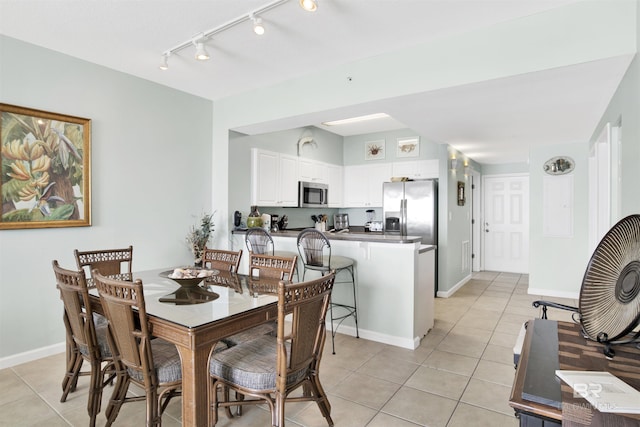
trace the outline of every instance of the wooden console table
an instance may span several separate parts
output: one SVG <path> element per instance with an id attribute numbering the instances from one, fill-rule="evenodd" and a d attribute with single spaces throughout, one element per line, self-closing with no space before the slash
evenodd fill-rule
<path id="1" fill-rule="evenodd" d="M 605 413 L 596 410 L 583 398 L 574 396 L 571 388 L 559 380 L 555 375 L 555 369 L 572 370 L 607 371 L 618 377 L 633 387 L 640 390 L 640 350 L 634 345 L 618 345 L 613 347 L 617 355 L 611 360 L 607 360 L 602 351 L 602 344 L 583 338 L 579 324 L 540 319 L 534 319 L 528 322 L 525 338 L 511 393 L 509 404 L 513 407 L 522 427 L 589 426 L 610 426 L 623 427 L 640 426 L 640 415 Z"/>

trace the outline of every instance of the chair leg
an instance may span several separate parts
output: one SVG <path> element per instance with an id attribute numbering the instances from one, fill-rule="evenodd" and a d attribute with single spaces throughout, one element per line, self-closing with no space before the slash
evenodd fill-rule
<path id="1" fill-rule="evenodd" d="M 330 300 L 329 306 L 330 310 L 331 327 L 332 347 L 332 354 L 336 355 L 335 350 L 335 346 L 334 339 L 335 335 L 334 326 L 333 307 L 333 305 Z"/>
<path id="2" fill-rule="evenodd" d="M 317 375 L 313 374 L 309 383 L 315 397 L 319 408 L 321 412 L 327 421 L 330 427 L 334 425 L 333 421 L 330 415 L 331 410 L 331 406 L 326 395 Z"/>
<path id="3" fill-rule="evenodd" d="M 356 329 L 356 338 L 359 338 L 358 320 L 357 311 L 357 299 L 356 290 L 355 277 L 353 267 L 352 265 L 349 269 L 351 276 L 353 291 L 354 310 L 353 313 Z"/>
<path id="4" fill-rule="evenodd" d="M 118 374 L 112 395 L 105 413 L 107 420 L 105 426 L 110 427 L 116 419 L 123 402 L 124 402 L 129 385 L 129 378 L 126 372 L 119 371 Z"/>
<path id="5" fill-rule="evenodd" d="M 100 361 L 94 360 L 91 364 L 90 382 L 87 408 L 90 419 L 90 427 L 94 427 L 98 413 L 100 412 L 103 381 L 101 377 L 102 376 L 101 365 Z"/>
<path id="6" fill-rule="evenodd" d="M 69 393 L 75 390 L 82 365 L 84 360 L 74 343 L 67 342 L 67 368 L 62 383 L 62 387 L 63 393 L 59 402 L 65 402 Z"/>

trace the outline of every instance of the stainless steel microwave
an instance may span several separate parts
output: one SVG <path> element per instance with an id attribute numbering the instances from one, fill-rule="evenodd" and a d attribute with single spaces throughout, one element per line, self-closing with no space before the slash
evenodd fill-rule
<path id="1" fill-rule="evenodd" d="M 298 207 L 328 207 L 328 186 L 327 184 L 299 181 L 299 200 Z"/>

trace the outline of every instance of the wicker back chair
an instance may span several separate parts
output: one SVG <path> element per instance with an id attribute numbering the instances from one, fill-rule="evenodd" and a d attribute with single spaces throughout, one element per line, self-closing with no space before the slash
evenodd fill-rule
<path id="1" fill-rule="evenodd" d="M 58 289 L 64 305 L 64 321 L 68 340 L 67 369 L 62 384 L 63 393 L 60 401 L 65 402 L 69 393 L 75 390 L 79 375 L 90 375 L 89 393 L 87 408 L 90 419 L 90 426 L 95 426 L 97 414 L 100 412 L 102 391 L 105 385 L 111 382 L 115 376 L 113 361 L 107 338 L 107 321 L 102 317 L 95 317 L 91 308 L 87 283 L 83 271 L 72 271 L 60 267 L 56 259 L 52 263 Z M 91 372 L 81 372 L 82 363 L 86 360 L 90 364 Z M 102 363 L 106 362 L 103 368 Z"/>
<path id="2" fill-rule="evenodd" d="M 130 245 L 128 248 L 85 251 L 74 250 L 74 253 L 78 269 L 84 270 L 89 286 L 92 287 L 92 275 L 91 273 L 93 269 L 98 269 L 101 274 L 115 279 L 132 281 L 132 257 L 133 249 Z"/>
<path id="3" fill-rule="evenodd" d="M 274 245 L 272 237 L 267 231 L 260 227 L 254 227 L 247 230 L 245 237 L 245 243 L 247 248 L 250 253 L 261 254 L 274 255 Z"/>
<path id="4" fill-rule="evenodd" d="M 108 427 L 114 422 L 123 402 L 146 400 L 146 426 L 161 426 L 161 416 L 171 398 L 181 394 L 182 377 L 181 372 L 181 363 L 178 351 L 175 345 L 159 338 L 152 340 L 147 317 L 142 281 L 138 280 L 132 282 L 109 278 L 101 274 L 95 268 L 92 272 L 95 284 L 99 293 L 102 306 L 109 323 L 109 341 L 113 353 L 117 374 L 117 382 L 106 412 Z M 145 390 L 145 395 L 127 397 L 127 391 L 132 381 Z"/>
<path id="5" fill-rule="evenodd" d="M 297 256 L 288 257 L 267 255 L 252 253 L 250 255 L 249 272 L 249 276 L 255 277 L 256 276 L 291 281 L 297 264 Z"/>
<path id="6" fill-rule="evenodd" d="M 253 294 L 275 292 L 275 289 L 265 289 L 264 283 L 258 279 L 271 279 L 291 281 L 294 271 L 296 267 L 297 259 L 295 255 L 291 258 L 287 257 L 273 256 L 250 253 L 249 278 L 249 288 Z M 222 340 L 227 346 L 232 347 L 265 335 L 275 335 L 277 324 L 272 321 L 254 327 L 225 338 Z M 270 280 L 269 287 L 273 286 L 274 282 Z"/>
<path id="7" fill-rule="evenodd" d="M 242 249 L 236 252 L 216 249 L 209 249 L 205 245 L 202 256 L 202 264 L 204 268 L 217 269 L 223 271 L 237 272 L 240 262 L 242 254 Z"/>
<path id="8" fill-rule="evenodd" d="M 346 283 L 350 283 L 353 291 L 352 302 L 336 302 L 335 297 L 330 306 L 330 311 L 332 339 L 332 350 L 335 355 L 335 335 L 338 329 L 345 319 L 354 317 L 356 337 L 359 337 L 358 321 L 357 314 L 357 294 L 354 267 L 355 269 L 355 260 L 349 257 L 332 255 L 329 239 L 321 232 L 313 228 L 307 228 L 299 233 L 297 240 L 297 246 L 303 266 L 303 280 L 304 282 L 307 270 L 312 270 L 320 272 L 322 274 L 326 274 L 330 271 L 335 271 L 337 276 L 342 272 L 348 274 L 347 278 L 339 281 L 337 279 L 334 284 Z M 342 312 L 338 315 L 334 315 L 334 308 Z M 338 323 L 334 327 L 334 320 Z"/>
<path id="9" fill-rule="evenodd" d="M 238 405 L 267 403 L 271 412 L 273 426 L 284 426 L 285 416 L 285 402 L 315 401 L 330 427 L 334 424 L 330 416 L 331 406 L 320 382 L 319 373 L 320 360 L 326 337 L 325 328 L 325 319 L 335 276 L 332 271 L 326 275 L 311 281 L 300 283 L 286 283 L 282 281 L 278 284 L 278 309 L 277 336 L 264 335 L 258 338 L 214 354 L 210 360 L 210 376 L 209 395 L 211 402 L 211 413 L 209 418 L 214 426 L 218 419 L 218 408 Z M 226 388 L 234 390 L 241 398 L 230 402 Z M 292 392 L 304 385 L 306 392 L 294 397 L 288 397 Z M 218 401 L 218 389 L 219 385 L 225 392 L 223 401 Z M 290 317 L 291 326 L 285 319 Z"/>

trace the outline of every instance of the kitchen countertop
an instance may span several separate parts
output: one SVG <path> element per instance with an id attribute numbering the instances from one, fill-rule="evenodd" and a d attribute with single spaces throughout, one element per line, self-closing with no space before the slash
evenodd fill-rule
<path id="1" fill-rule="evenodd" d="M 396 234 L 386 234 L 382 232 L 354 232 L 350 231 L 341 233 L 331 232 L 324 232 L 323 234 L 330 240 L 357 241 L 384 243 L 392 243 L 411 244 L 422 241 L 420 236 L 403 236 Z M 285 237 L 296 238 L 302 229 L 292 229 L 290 230 L 283 230 L 270 233 L 274 237 Z M 247 230 L 233 230 L 232 234 L 245 234 Z"/>

